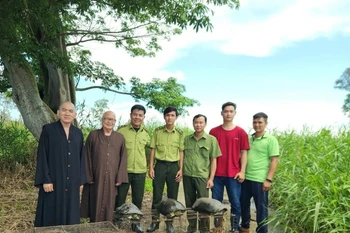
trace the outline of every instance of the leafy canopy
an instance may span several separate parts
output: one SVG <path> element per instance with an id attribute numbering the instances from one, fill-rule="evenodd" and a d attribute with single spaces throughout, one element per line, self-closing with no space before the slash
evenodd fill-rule
<path id="1" fill-rule="evenodd" d="M 214 13 L 212 7 L 225 6 L 232 8 L 239 8 L 239 0 L 154 0 L 150 1 L 140 0 L 23 0 L 7 0 L 0 3 L 0 62 L 3 57 L 7 57 L 21 64 L 29 64 L 31 70 L 37 79 L 39 92 L 47 94 L 48 85 L 45 76 L 49 72 L 42 67 L 51 64 L 57 69 L 61 69 L 71 78 L 75 78 L 76 90 L 80 91 L 97 88 L 122 94 L 130 95 L 136 99 L 146 101 L 147 105 L 161 111 L 167 105 L 174 105 L 183 111 L 184 107 L 196 105 L 198 101 L 183 96 L 186 87 L 177 83 L 175 78 L 170 78 L 164 82 L 156 78 L 150 83 L 141 83 L 138 77 L 132 78 L 130 90 L 126 89 L 123 77 L 119 76 L 103 63 L 91 61 L 91 52 L 80 47 L 83 43 L 94 41 L 105 43 L 113 43 L 116 48 L 123 48 L 132 56 L 155 56 L 156 52 L 160 50 L 159 40 L 168 40 L 174 35 L 189 27 L 196 31 L 203 29 L 210 31 L 214 28 L 209 19 Z M 3 92 L 11 89 L 5 71 L 0 77 L 0 91 Z M 100 85 L 82 88 L 78 86 L 82 78 Z"/>

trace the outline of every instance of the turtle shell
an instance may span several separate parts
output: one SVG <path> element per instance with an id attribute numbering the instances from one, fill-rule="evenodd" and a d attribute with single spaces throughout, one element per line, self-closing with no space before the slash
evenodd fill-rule
<path id="1" fill-rule="evenodd" d="M 217 214 L 224 214 L 227 210 L 227 209 L 220 201 L 210 198 L 200 198 L 196 200 L 192 207 L 192 209 L 201 213 L 212 214 L 216 215 Z"/>
<path id="2" fill-rule="evenodd" d="M 180 216 L 186 211 L 186 207 L 181 203 L 178 201 L 174 199 L 169 198 L 167 199 L 162 200 L 157 209 L 158 209 L 159 213 L 160 213 L 168 218 L 172 218 L 175 217 Z"/>
<path id="3" fill-rule="evenodd" d="M 137 206 L 132 203 L 124 203 L 124 204 L 117 208 L 115 212 L 115 216 L 119 218 L 140 219 L 143 215 L 142 212 L 140 210 Z"/>

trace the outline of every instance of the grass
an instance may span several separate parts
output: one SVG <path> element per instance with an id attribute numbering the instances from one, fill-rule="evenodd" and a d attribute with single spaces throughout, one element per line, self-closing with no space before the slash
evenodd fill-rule
<path id="1" fill-rule="evenodd" d="M 281 154 L 280 161 L 271 197 L 272 204 L 275 214 L 271 219 L 283 226 L 284 232 L 312 232 L 316 233 L 349 232 L 350 230 L 350 159 L 350 132 L 346 129 L 341 129 L 333 136 L 331 129 L 323 129 L 317 132 L 311 132 L 306 129 L 298 135 L 295 131 L 281 133 L 278 137 L 281 149 Z"/>

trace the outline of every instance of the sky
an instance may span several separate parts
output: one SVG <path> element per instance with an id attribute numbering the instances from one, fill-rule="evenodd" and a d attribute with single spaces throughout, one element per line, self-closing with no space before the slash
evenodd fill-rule
<path id="1" fill-rule="evenodd" d="M 155 78 L 166 79 L 173 76 L 186 87 L 185 96 L 198 100 L 201 105 L 188 109 L 189 116 L 180 116 L 177 123 L 191 127 L 193 115 L 201 113 L 208 117 L 207 131 L 216 126 L 222 124 L 221 105 L 229 100 L 237 104 L 237 113 L 234 122 L 250 133 L 252 117 L 257 112 L 265 112 L 269 117 L 268 130 L 293 130 L 300 131 L 306 128 L 316 131 L 323 127 L 336 128 L 350 123 L 348 117 L 342 112 L 341 108 L 347 93 L 334 88 L 335 81 L 350 64 L 350 2 L 346 0 L 241 0 L 241 5 L 238 11 L 227 7 L 213 8 L 216 14 L 211 18 L 214 28 L 212 32 L 201 31 L 196 33 L 191 29 L 184 31 L 181 35 L 173 37 L 170 41 L 161 41 L 162 50 L 154 58 L 130 57 L 124 50 L 116 49 L 112 45 L 90 44 L 86 46 L 91 49 L 93 60 L 104 62 L 127 81 L 134 75 L 146 83 Z M 89 104 L 101 98 L 107 98 L 110 104 L 109 108 L 125 121 L 129 119 L 130 108 L 136 102 L 130 97 L 111 93 L 107 94 L 97 91 L 77 92 L 78 101 L 86 100 Z M 157 119 L 163 121 L 162 115 L 148 108 L 145 121 Z"/>

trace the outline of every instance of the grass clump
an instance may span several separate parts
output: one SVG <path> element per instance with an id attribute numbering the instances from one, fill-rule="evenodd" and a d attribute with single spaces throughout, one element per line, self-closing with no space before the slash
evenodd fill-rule
<path id="1" fill-rule="evenodd" d="M 270 221 L 275 221 L 276 225 L 281 225 L 285 232 L 317 232 L 319 233 L 346 232 L 350 231 L 350 160 L 350 132 L 345 129 L 340 129 L 336 135 L 332 134 L 332 130 L 324 128 L 316 132 L 305 130 L 299 134 L 293 131 L 280 133 L 278 137 L 280 145 L 281 151 L 280 161 L 274 184 L 275 187 L 271 193 L 272 197 L 271 199 L 274 213 Z"/>

